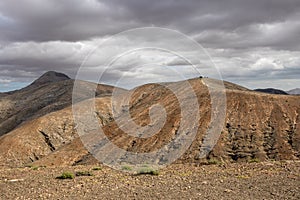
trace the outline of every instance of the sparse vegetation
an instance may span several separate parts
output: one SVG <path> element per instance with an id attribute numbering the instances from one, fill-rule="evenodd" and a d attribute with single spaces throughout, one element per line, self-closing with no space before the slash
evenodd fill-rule
<path id="1" fill-rule="evenodd" d="M 145 168 L 141 168 L 137 173 L 139 175 L 145 174 L 154 175 L 159 175 L 159 171 L 148 167 L 143 167 Z"/>
<path id="2" fill-rule="evenodd" d="M 74 179 L 75 177 L 73 173 L 69 172 L 63 172 L 61 175 L 56 177 L 58 179 Z"/>
<path id="3" fill-rule="evenodd" d="M 84 165 L 79 165 L 70 167 L 60 166 L 48 167 L 42 170 L 34 171 L 28 168 L 1 168 L 2 183 L 1 187 L 2 191 L 0 199 L 16 199 L 21 196 L 25 199 L 70 199 L 74 198 L 83 199 L 98 199 L 100 194 L 102 199 L 117 199 L 121 196 L 125 196 L 145 197 L 149 199 L 154 199 L 160 196 L 175 199 L 185 199 L 202 198 L 199 194 L 199 188 L 203 191 L 209 191 L 209 197 L 216 199 L 240 199 L 249 199 L 249 194 L 253 195 L 253 199 L 277 199 L 273 192 L 280 194 L 286 199 L 299 199 L 299 172 L 300 162 L 294 161 L 276 161 L 267 166 L 268 162 L 255 165 L 237 162 L 238 163 L 229 163 L 224 167 L 216 167 L 216 165 L 173 164 L 161 170 L 158 176 L 147 174 L 138 175 L 136 172 L 145 167 L 126 164 L 120 165 L 120 167 L 127 165 L 132 167 L 132 175 L 107 168 L 102 166 L 105 173 L 99 173 L 95 176 L 83 177 L 79 177 L 75 176 L 75 172 L 80 171 L 89 171 L 93 173 L 92 168 L 96 166 Z M 75 177 L 74 179 L 63 180 L 55 179 L 55 177 L 67 171 L 72 172 Z M 148 168 L 159 169 L 149 164 Z M 171 191 L 184 191 L 182 192 L 173 192 Z M 264 188 L 259 190 L 256 188 Z"/>
<path id="4" fill-rule="evenodd" d="M 122 170 L 131 171 L 133 169 L 131 167 L 126 165 L 127 166 L 122 166 Z"/>
<path id="5" fill-rule="evenodd" d="M 74 174 L 77 176 L 93 176 L 93 174 L 91 172 L 87 171 L 79 171 Z"/>
<path id="6" fill-rule="evenodd" d="M 249 176 L 239 175 L 237 176 L 236 177 L 236 178 L 241 179 L 249 179 L 250 177 Z"/>
<path id="7" fill-rule="evenodd" d="M 253 158 L 248 161 L 250 163 L 257 163 L 261 161 L 257 158 Z"/>
<path id="8" fill-rule="evenodd" d="M 222 162 L 216 159 L 212 159 L 214 158 L 208 160 L 208 165 L 221 165 L 222 163 Z"/>
<path id="9" fill-rule="evenodd" d="M 37 170 L 41 168 L 46 168 L 46 166 L 39 166 L 29 165 L 24 166 L 30 168 L 33 170 Z"/>
<path id="10" fill-rule="evenodd" d="M 92 170 L 97 171 L 102 170 L 102 168 L 100 167 L 95 167 L 93 168 L 92 169 Z"/>

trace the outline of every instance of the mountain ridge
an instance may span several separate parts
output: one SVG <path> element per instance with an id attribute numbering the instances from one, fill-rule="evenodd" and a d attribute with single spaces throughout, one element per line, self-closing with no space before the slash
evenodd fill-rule
<path id="1" fill-rule="evenodd" d="M 289 95 L 288 93 L 282 90 L 273 88 L 268 88 L 264 89 L 258 88 L 260 89 L 255 89 L 254 91 L 266 93 L 271 94 L 288 95 Z"/>
<path id="2" fill-rule="evenodd" d="M 188 80 L 194 90 L 199 102 L 200 125 L 195 139 L 190 147 L 177 162 L 182 163 L 193 163 L 206 162 L 211 159 L 217 159 L 226 162 L 244 162 L 253 159 L 265 160 L 270 159 L 280 160 L 285 159 L 292 159 L 299 160 L 300 156 L 300 112 L 299 97 L 290 95 L 273 95 L 252 91 L 232 83 L 224 82 L 226 88 L 227 104 L 225 123 L 220 137 L 217 144 L 204 160 L 199 158 L 199 150 L 211 118 L 211 98 L 209 90 L 205 83 L 209 83 L 213 86 L 222 81 L 196 78 Z M 59 109 L 55 110 L 51 109 L 52 112 L 44 112 L 41 116 L 29 119 L 0 137 L 0 161 L 2 165 L 13 166 L 21 166 L 26 164 L 43 165 L 73 165 L 98 162 L 84 147 L 78 134 L 73 119 L 72 108 L 70 104 L 65 104 Z M 148 152 L 161 147 L 173 137 L 180 123 L 180 108 L 176 102 L 176 97 L 167 89 L 160 84 L 147 84 L 135 88 L 133 92 L 129 107 L 132 119 L 139 125 L 149 125 L 149 108 L 156 103 L 163 104 L 168 115 L 165 126 L 159 133 L 145 140 L 129 137 L 121 131 L 113 119 L 111 104 L 111 94 L 113 88 L 102 85 L 102 90 L 99 90 L 99 95 L 95 100 L 97 118 L 108 138 L 121 148 L 135 152 Z M 49 83 L 34 89 L 39 91 L 49 87 L 65 87 L 66 82 L 69 88 L 73 80 L 66 80 L 53 83 Z M 87 112 L 85 105 L 92 100 L 84 99 L 84 93 L 82 100 L 74 105 L 80 107 L 82 116 Z M 181 81 L 172 83 L 164 83 L 164 85 L 172 84 L 176 90 L 183 91 Z M 92 83 L 82 82 L 82 87 L 87 88 Z M 21 93 L 26 96 L 31 93 Z M 0 104 L 4 104 L 2 98 Z M 55 92 L 58 90 L 50 90 Z"/>

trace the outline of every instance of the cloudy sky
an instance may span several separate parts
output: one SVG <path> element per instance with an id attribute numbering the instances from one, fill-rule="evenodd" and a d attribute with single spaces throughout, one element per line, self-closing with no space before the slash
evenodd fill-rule
<path id="1" fill-rule="evenodd" d="M 101 82 L 112 84 L 121 82 L 120 86 L 130 87 L 147 82 L 167 81 L 193 77 L 201 75 L 212 77 L 217 77 L 214 70 L 208 69 L 217 66 L 221 77 L 226 80 L 240 84 L 249 88 L 260 88 L 273 87 L 286 90 L 300 87 L 300 0 L 294 0 L 193 0 L 182 1 L 177 0 L 102 0 L 0 0 L 0 92 L 20 88 L 28 84 L 48 70 L 63 72 L 74 78 L 80 68 L 84 68 L 83 79 L 94 81 L 96 73 L 98 77 L 102 74 Z M 188 39 L 197 41 L 204 49 L 201 55 L 182 38 L 180 34 L 186 35 Z M 163 31 L 149 29 L 121 33 L 127 30 L 142 27 L 162 27 Z M 187 64 L 186 60 L 197 60 L 198 71 Z M 108 61 L 113 58 L 114 62 L 107 68 Z M 152 47 L 164 47 L 160 51 Z M 177 35 L 172 31 L 178 31 Z"/>

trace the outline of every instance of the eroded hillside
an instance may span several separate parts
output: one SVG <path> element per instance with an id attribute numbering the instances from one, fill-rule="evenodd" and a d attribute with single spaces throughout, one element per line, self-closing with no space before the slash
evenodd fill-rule
<path id="1" fill-rule="evenodd" d="M 197 78 L 189 81 L 192 86 L 197 97 L 199 109 L 199 126 L 196 137 L 189 148 L 177 162 L 186 163 L 200 163 L 212 158 L 225 162 L 248 161 L 252 159 L 264 160 L 269 159 L 279 160 L 284 159 L 300 159 L 300 131 L 299 124 L 300 100 L 298 96 L 292 96 L 272 95 L 250 91 L 242 87 L 229 83 L 225 83 L 226 88 L 226 116 L 218 143 L 204 160 L 199 158 L 201 147 L 211 120 L 211 98 L 205 82 L 210 82 L 214 80 Z M 2 165 L 19 166 L 34 162 L 37 165 L 70 165 L 97 162 L 83 146 L 81 141 L 76 132 L 76 126 L 73 120 L 72 108 L 68 107 L 26 122 L 17 128 L 0 138 L 0 160 Z M 111 109 L 111 97 L 96 97 L 96 109 L 95 114 L 107 137 L 116 145 L 128 151 L 135 152 L 150 152 L 160 148 L 172 140 L 179 128 L 181 117 L 181 108 L 175 95 L 163 85 L 157 84 L 148 84 L 135 89 L 131 97 L 129 109 L 132 118 L 137 125 L 148 126 L 151 121 L 149 115 L 150 106 L 160 103 L 165 108 L 167 115 L 166 122 L 160 130 L 152 136 L 147 138 L 138 138 L 127 134 L 120 129 L 113 117 Z M 87 111 L 86 107 L 88 100 L 75 104 L 81 109 L 82 115 Z M 184 91 L 182 82 L 163 84 L 170 85 L 180 91 Z M 91 142 L 96 138 L 90 137 Z"/>

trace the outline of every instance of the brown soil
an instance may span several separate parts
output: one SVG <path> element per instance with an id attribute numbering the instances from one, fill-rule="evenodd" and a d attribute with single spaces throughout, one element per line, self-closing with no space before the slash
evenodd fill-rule
<path id="1" fill-rule="evenodd" d="M 102 166 L 100 170 L 93 170 L 96 166 L 54 167 L 44 167 L 0 168 L 0 199 L 296 199 L 300 199 L 300 161 L 283 161 L 278 162 L 247 163 L 220 165 L 210 165 L 198 166 L 186 164 L 172 165 L 160 171 L 159 176 L 151 175 L 133 175 L 115 170 Z M 65 180 L 56 179 L 61 173 L 67 171 L 74 173 L 86 171 L 93 173 L 93 176 L 77 176 L 73 179 Z"/>

